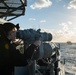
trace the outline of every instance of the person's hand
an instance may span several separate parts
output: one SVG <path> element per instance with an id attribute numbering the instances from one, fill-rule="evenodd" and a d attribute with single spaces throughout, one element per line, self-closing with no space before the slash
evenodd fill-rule
<path id="1" fill-rule="evenodd" d="M 38 40 L 33 43 L 33 44 L 37 46 L 40 46 L 41 42 L 42 41 Z"/>

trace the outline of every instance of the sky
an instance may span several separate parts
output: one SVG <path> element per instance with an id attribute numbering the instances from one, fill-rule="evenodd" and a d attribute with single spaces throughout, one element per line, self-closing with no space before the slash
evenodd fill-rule
<path id="1" fill-rule="evenodd" d="M 19 23 L 20 24 L 20 28 L 23 29 L 28 29 L 32 28 L 37 30 L 38 29 L 40 28 L 42 32 L 43 31 L 48 32 L 52 34 L 53 38 L 52 41 L 55 42 L 68 42 L 66 41 L 76 42 L 76 0 L 27 0 L 27 7 L 24 8 L 26 8 L 25 15 L 22 16 L 11 21 L 11 22 L 15 24 Z"/>

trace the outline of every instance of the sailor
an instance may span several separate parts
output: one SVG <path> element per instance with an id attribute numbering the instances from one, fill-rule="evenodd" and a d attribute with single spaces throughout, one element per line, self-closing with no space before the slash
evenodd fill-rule
<path id="1" fill-rule="evenodd" d="M 27 61 L 28 57 L 30 60 L 31 56 L 36 48 L 40 46 L 40 41 L 36 41 L 27 48 L 27 52 L 28 51 L 31 53 L 29 54 L 21 54 L 18 49 L 17 51 L 14 45 L 13 47 L 13 44 L 10 42 L 13 41 L 17 38 L 16 37 L 17 26 L 12 23 L 7 23 L 9 22 L 5 23 L 1 26 L 2 28 L 1 30 L 0 28 L 0 32 L 2 30 L 3 33 L 0 33 L 0 75 L 13 75 L 14 67 L 15 66 L 26 66 L 28 64 Z"/>

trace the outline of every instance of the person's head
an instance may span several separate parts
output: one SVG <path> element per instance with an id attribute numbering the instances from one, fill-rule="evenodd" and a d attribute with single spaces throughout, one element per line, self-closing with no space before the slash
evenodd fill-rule
<path id="1" fill-rule="evenodd" d="M 16 33 L 17 29 L 16 25 L 15 25 L 12 23 L 6 22 L 8 23 L 4 23 L 3 26 L 3 28 L 5 32 L 6 37 L 12 41 L 15 41 L 16 37 Z"/>

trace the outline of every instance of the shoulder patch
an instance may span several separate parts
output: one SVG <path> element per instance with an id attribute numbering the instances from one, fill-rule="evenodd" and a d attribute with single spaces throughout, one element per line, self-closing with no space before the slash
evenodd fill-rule
<path id="1" fill-rule="evenodd" d="M 5 45 L 5 49 L 9 49 L 9 46 L 7 42 Z"/>

